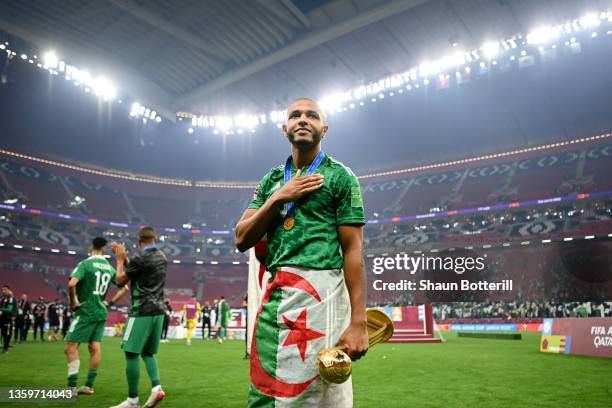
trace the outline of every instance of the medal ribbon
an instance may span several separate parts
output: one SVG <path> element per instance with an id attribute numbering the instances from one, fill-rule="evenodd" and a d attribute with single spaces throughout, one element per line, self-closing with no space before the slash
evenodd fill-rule
<path id="1" fill-rule="evenodd" d="M 313 174 L 320 164 L 325 156 L 324 152 L 321 150 L 317 155 L 307 170 L 301 174 L 305 176 Z M 289 156 L 286 162 L 284 173 L 284 183 L 287 184 L 291 179 L 292 156 Z M 289 202 L 284 205 L 284 211 L 286 217 L 291 217 L 295 214 L 296 206 L 294 202 Z"/>

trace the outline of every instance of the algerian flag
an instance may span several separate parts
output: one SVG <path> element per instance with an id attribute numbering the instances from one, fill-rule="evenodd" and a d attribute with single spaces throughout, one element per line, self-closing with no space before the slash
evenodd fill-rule
<path id="1" fill-rule="evenodd" d="M 265 270 L 265 264 L 260 262 L 256 254 L 256 248 L 251 248 L 249 252 L 249 263 L 248 286 L 247 299 L 248 297 L 247 316 L 247 350 L 250 350 L 251 346 L 251 342 L 254 325 L 257 312 L 261 304 L 261 300 L 263 296 L 263 292 L 271 274 Z M 261 252 L 259 258 L 265 259 L 265 241 L 262 241 L 258 246 L 257 250 Z"/>
<path id="2" fill-rule="evenodd" d="M 307 270 L 295 268 L 283 268 L 274 274 L 273 279 L 267 284 L 256 319 L 250 353 L 251 357 L 249 407 L 289 407 L 293 406 L 332 407 L 352 407 L 352 387 L 351 380 L 339 385 L 328 385 L 318 377 L 317 356 L 321 350 L 335 346 L 350 321 L 350 303 L 342 272 L 338 270 Z"/>

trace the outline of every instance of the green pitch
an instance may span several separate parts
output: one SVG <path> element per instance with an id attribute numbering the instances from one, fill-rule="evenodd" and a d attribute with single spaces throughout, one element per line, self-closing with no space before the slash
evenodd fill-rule
<path id="1" fill-rule="evenodd" d="M 386 407 L 496 407 L 612 407 L 612 360 L 539 353 L 538 348 L 539 334 L 527 333 L 522 341 L 507 341 L 461 338 L 449 334 L 446 344 L 382 344 L 372 349 L 364 360 L 355 363 L 353 376 L 355 407 L 381 408 Z M 244 342 L 228 341 L 224 344 L 196 339 L 190 348 L 182 340 L 160 345 L 159 362 L 162 384 L 167 395 L 160 407 L 194 408 L 199 407 L 245 407 L 248 381 L 248 362 L 243 360 Z M 30 343 L 18 345 L 5 355 L 0 355 L 0 387 L 61 387 L 65 385 L 66 366 L 62 343 Z M 107 407 L 118 403 L 126 397 L 127 389 L 124 374 L 124 362 L 117 338 L 104 338 L 102 352 L 103 360 L 92 397 L 80 397 L 76 403 L 0 403 L 0 407 Z M 140 391 L 142 404 L 151 390 L 146 371 L 142 366 Z M 87 349 L 81 345 L 81 369 L 79 385 L 83 384 L 86 374 Z"/>

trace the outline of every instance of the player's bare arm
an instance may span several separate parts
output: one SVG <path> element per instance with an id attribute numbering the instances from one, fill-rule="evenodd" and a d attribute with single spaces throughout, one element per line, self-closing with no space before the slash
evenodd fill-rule
<path id="1" fill-rule="evenodd" d="M 82 306 L 82 303 L 79 303 L 76 292 L 76 286 L 80 279 L 73 277 L 70 280 L 68 285 L 70 301 L 70 307 L 71 311 L 75 311 L 76 310 Z"/>
<path id="2" fill-rule="evenodd" d="M 120 288 L 120 289 L 107 304 L 109 306 L 117 303 L 129 290 L 129 287 L 126 283 L 124 286 Z"/>
<path id="3" fill-rule="evenodd" d="M 294 201 L 311 192 L 319 188 L 323 185 L 324 180 L 322 175 L 316 174 L 305 176 L 301 176 L 301 169 L 298 169 L 296 175 L 286 184 L 272 195 L 264 204 L 260 209 L 250 209 L 246 210 L 236 227 L 236 245 L 237 249 L 243 252 L 252 247 L 260 241 L 266 233 L 270 225 L 278 215 L 278 211 L 285 203 Z"/>
<path id="4" fill-rule="evenodd" d="M 344 276 L 349 295 L 351 306 L 351 318 L 349 326 L 340 339 L 338 344 L 348 346 L 347 353 L 353 360 L 357 360 L 367 353 L 368 347 L 367 320 L 366 315 L 366 279 L 362 254 L 363 232 L 363 226 L 342 225 L 338 227 L 338 232 L 343 254 L 344 268 Z"/>

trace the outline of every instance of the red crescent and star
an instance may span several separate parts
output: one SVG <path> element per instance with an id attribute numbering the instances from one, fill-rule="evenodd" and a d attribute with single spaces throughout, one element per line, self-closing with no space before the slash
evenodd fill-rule
<path id="1" fill-rule="evenodd" d="M 267 396 L 286 398 L 294 397 L 302 393 L 319 375 L 316 375 L 302 383 L 289 383 L 282 381 L 266 372 L 262 366 L 256 346 L 257 336 L 253 336 L 251 347 L 251 363 L 250 376 L 252 384 L 261 392 Z M 269 283 L 261 302 L 261 306 L 258 311 L 254 330 L 256 334 L 259 317 L 263 310 L 263 306 L 267 303 L 272 292 L 276 289 L 284 287 L 292 287 L 303 291 L 321 303 L 321 298 L 313 286 L 304 278 L 296 274 L 279 270 L 275 275 L 273 281 Z M 282 316 L 285 324 L 291 329 L 283 345 L 284 347 L 295 345 L 297 346 L 301 357 L 304 362 L 308 342 L 325 335 L 307 327 L 307 312 L 305 308 L 294 321 Z"/>

